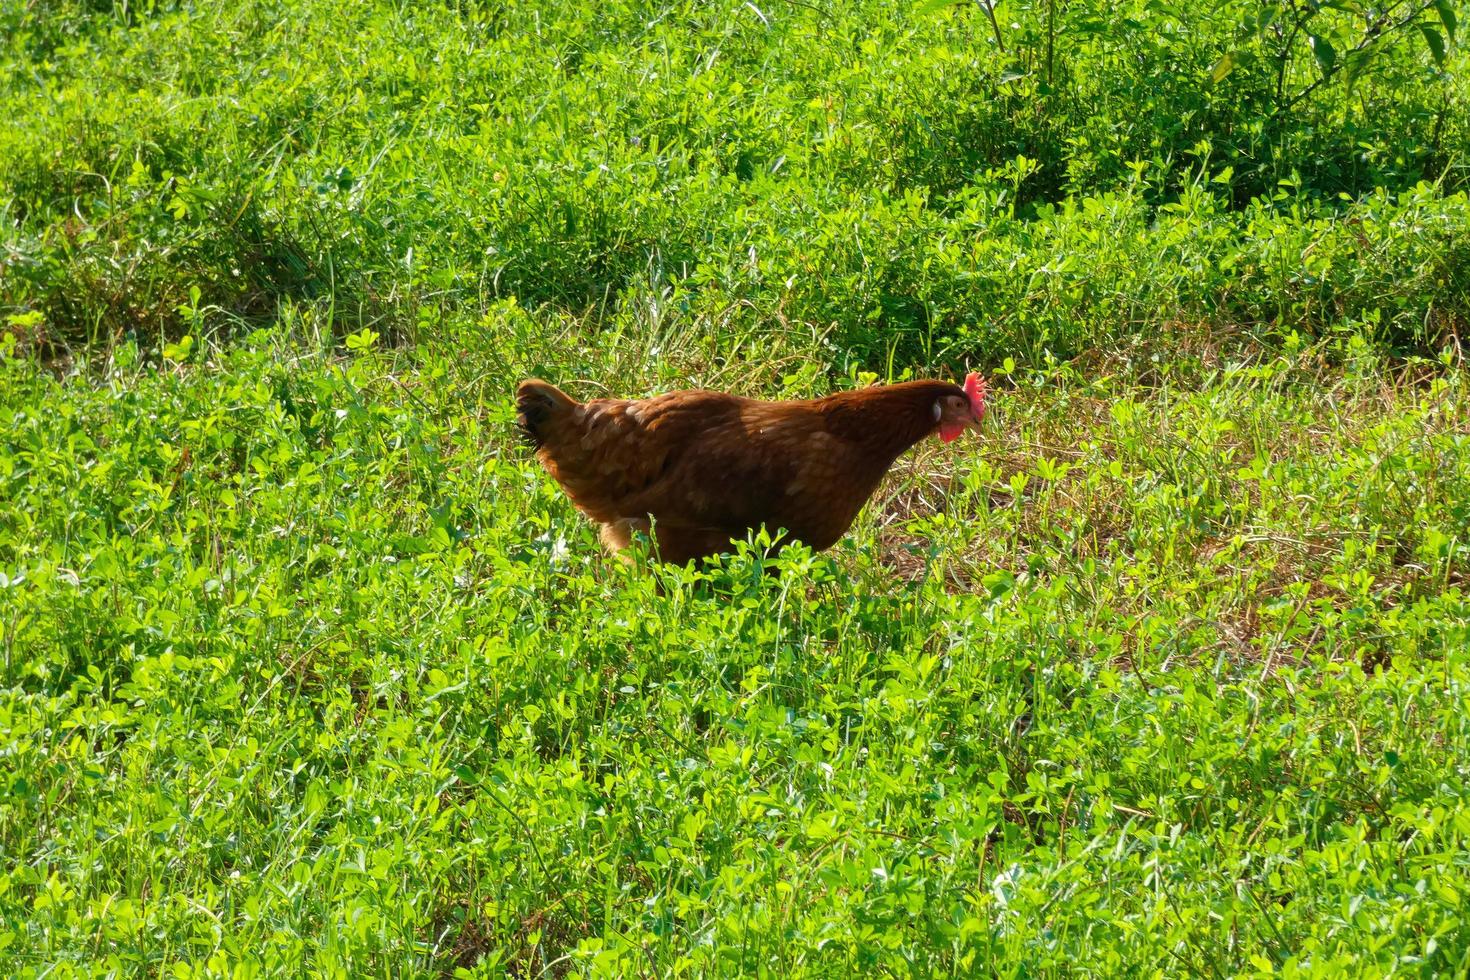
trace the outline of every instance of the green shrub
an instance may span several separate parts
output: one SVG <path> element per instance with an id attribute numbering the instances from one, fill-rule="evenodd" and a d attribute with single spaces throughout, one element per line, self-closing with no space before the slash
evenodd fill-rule
<path id="1" fill-rule="evenodd" d="M 303 2 L 29 7 L 14 13 L 0 81 L 0 106 L 15 122 L 0 138 L 4 268 L 0 309 L 41 311 L 56 342 L 69 345 L 179 337 L 197 313 L 228 332 L 270 323 L 286 304 L 316 304 L 341 334 L 368 327 L 413 340 L 422 321 L 512 296 L 551 315 L 612 314 L 669 291 L 706 312 L 735 304 L 765 325 L 796 317 L 871 368 L 891 354 L 913 361 L 972 333 L 1015 347 L 1011 354 L 1083 349 L 1187 315 L 1238 310 L 1243 321 L 1317 332 L 1381 312 L 1387 342 L 1427 350 L 1447 328 L 1411 329 L 1409 320 L 1459 324 L 1465 313 L 1455 258 L 1461 245 L 1465 91 L 1451 5 L 1409 5 L 1419 16 L 1354 54 L 1354 37 L 1373 26 L 1339 10 L 1234 4 L 1185 13 L 1154 4 L 1012 4 L 999 49 L 979 6 L 897 12 L 865 3 L 840 9 L 673 6 L 654 16 L 637 4 L 482 7 L 475 5 L 331 8 Z M 1285 252 L 1262 282 L 1225 275 L 1267 240 L 1316 238 L 1324 227 L 1401 207 L 1414 200 L 1405 249 L 1444 248 L 1447 267 L 1377 300 L 1349 299 L 1366 285 L 1351 267 Z M 1158 296 L 1134 296 L 1124 263 L 1156 267 L 1181 249 L 1225 265 L 1216 280 L 1194 282 L 1196 269 Z M 1031 251 L 1074 240 L 1085 253 L 1092 214 L 1126 233 L 1120 249 L 1062 271 Z M 977 233 L 998 270 L 952 259 Z M 1097 276 L 1094 296 L 1058 279 Z M 985 325 L 1040 319 L 1040 333 Z M 988 341 L 956 355 L 990 356 Z M 1057 305 L 1037 310 L 1038 289 Z"/>

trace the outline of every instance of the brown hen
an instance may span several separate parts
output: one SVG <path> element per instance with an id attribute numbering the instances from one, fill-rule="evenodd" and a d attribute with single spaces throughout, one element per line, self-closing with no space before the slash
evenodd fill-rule
<path id="1" fill-rule="evenodd" d="M 679 564 L 730 550 L 731 542 L 762 526 L 819 550 L 832 546 L 849 527 L 898 455 L 933 433 L 947 442 L 980 422 L 985 410 L 985 383 L 972 373 L 963 387 L 941 381 L 920 381 L 867 388 L 804 401 L 760 401 L 707 390 L 678 391 L 643 400 L 598 399 L 580 404 L 546 381 L 525 380 L 517 388 L 518 424 L 536 448 L 538 459 L 581 511 L 601 526 L 602 541 L 614 552 L 628 548 L 636 531 L 651 536 L 658 559 Z"/>

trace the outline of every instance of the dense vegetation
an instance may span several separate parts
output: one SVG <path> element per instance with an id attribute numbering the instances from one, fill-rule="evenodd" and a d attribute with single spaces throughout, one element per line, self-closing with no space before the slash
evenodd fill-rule
<path id="1" fill-rule="evenodd" d="M 1470 386 L 1459 347 L 1470 320 L 1470 95 L 1456 3 L 1100 2 L 539 4 L 21 1 L 0 13 L 0 790 L 0 975 L 336 975 L 1437 974 L 1470 970 Z M 703 385 L 789 396 L 968 366 L 983 368 L 1000 389 L 984 436 L 905 459 L 845 541 L 825 556 L 787 551 L 770 577 L 751 547 L 708 571 L 630 569 L 600 557 L 592 532 L 513 438 L 509 385 L 536 372 L 585 394 Z"/>

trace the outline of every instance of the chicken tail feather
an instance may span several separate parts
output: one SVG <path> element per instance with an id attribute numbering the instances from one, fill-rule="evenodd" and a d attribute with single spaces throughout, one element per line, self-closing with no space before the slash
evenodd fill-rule
<path id="1" fill-rule="evenodd" d="M 578 403 L 552 384 L 536 379 L 521 381 L 516 391 L 517 424 L 524 438 L 538 448 L 544 444 L 548 435 L 548 429 L 559 417 L 576 408 Z"/>

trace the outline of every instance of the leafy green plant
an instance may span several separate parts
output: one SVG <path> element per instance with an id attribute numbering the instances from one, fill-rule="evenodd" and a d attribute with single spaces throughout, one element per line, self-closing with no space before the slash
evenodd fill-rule
<path id="1" fill-rule="evenodd" d="M 826 556 L 791 550 L 772 560 L 757 539 L 713 569 L 651 574 L 600 559 L 590 530 L 514 442 L 502 380 L 539 346 L 558 344 L 566 368 L 597 354 L 597 340 L 529 336 L 523 312 L 503 307 L 473 332 L 399 351 L 357 334 L 344 358 L 276 330 L 159 363 L 146 358 L 57 381 L 24 358 L 1 361 L 0 742 L 6 754 L 0 840 L 15 859 L 0 875 L 5 971 L 329 972 L 826 973 L 917 963 L 927 972 L 975 970 L 982 963 L 1061 971 L 1088 954 L 1116 971 L 1388 970 L 1405 958 L 1450 971 L 1467 955 L 1456 925 L 1467 795 L 1456 765 L 1470 741 L 1456 694 L 1470 670 L 1463 578 L 1470 477 L 1464 376 L 1397 385 L 1367 344 L 1328 372 L 1316 347 L 1240 361 L 1121 354 L 1109 365 L 1009 366 L 986 437 L 968 452 L 933 449 L 893 476 L 848 540 Z M 655 386 L 660 369 L 699 370 L 693 349 L 625 363 L 628 387 Z"/>
<path id="2" fill-rule="evenodd" d="M 606 4 L 595 19 L 578 3 L 489 12 L 476 5 L 360 6 L 346 14 L 299 0 L 287 5 L 40 5 L 15 12 L 0 78 L 0 100 L 17 123 L 0 136 L 1 310 L 43 314 L 54 353 L 134 339 L 157 348 L 186 334 L 238 335 L 307 306 L 339 337 L 373 328 L 391 342 L 411 342 L 436 323 L 510 298 L 550 320 L 594 314 L 601 330 L 623 315 L 719 319 L 739 335 L 780 324 L 851 340 L 842 354 L 870 371 L 933 349 L 952 324 L 1011 314 L 1035 302 L 1029 282 L 936 306 L 920 256 L 869 233 L 905 240 L 993 238 L 1004 262 L 1045 234 L 1056 209 L 1136 195 L 1146 213 L 1129 246 L 1139 254 L 1169 250 L 1151 234 L 1152 218 L 1205 184 L 1221 196 L 1232 221 L 1287 199 L 1320 217 L 1344 216 L 1378 193 L 1394 199 L 1427 185 L 1451 237 L 1459 214 L 1467 113 L 1455 5 L 1395 4 L 1378 13 L 1311 4 L 1175 9 L 1154 2 L 972 5 L 898 13 L 861 3 L 830 11 L 790 4 L 777 13 L 677 5 L 652 22 L 638 5 Z M 1214 282 L 1189 298 L 1194 309 L 1229 308 L 1243 295 L 1267 309 L 1267 298 Z M 1429 301 L 1462 317 L 1464 297 L 1449 283 Z M 891 334 L 916 341 L 902 352 L 878 338 Z M 1444 44 L 1406 43 L 1422 27 Z M 1246 253 L 1257 243 L 1238 233 L 1232 249 Z M 1126 329 L 1158 329 L 1160 313 Z"/>
<path id="3" fill-rule="evenodd" d="M 982 3 L 978 5 L 517 3 L 59 2 L 0 5 L 0 373 L 0 974 L 530 976 L 981 974 L 1460 975 L 1470 962 L 1464 919 L 1470 664 L 1470 390 L 1461 350 L 1470 308 L 1465 89 L 1458 5 Z M 693 385 L 788 398 L 982 367 L 996 389 L 982 436 L 909 456 L 834 550 L 770 553 L 763 532 L 708 569 L 630 568 L 614 560 L 514 436 L 511 384 L 541 374 L 585 394 L 641 395 Z"/>

